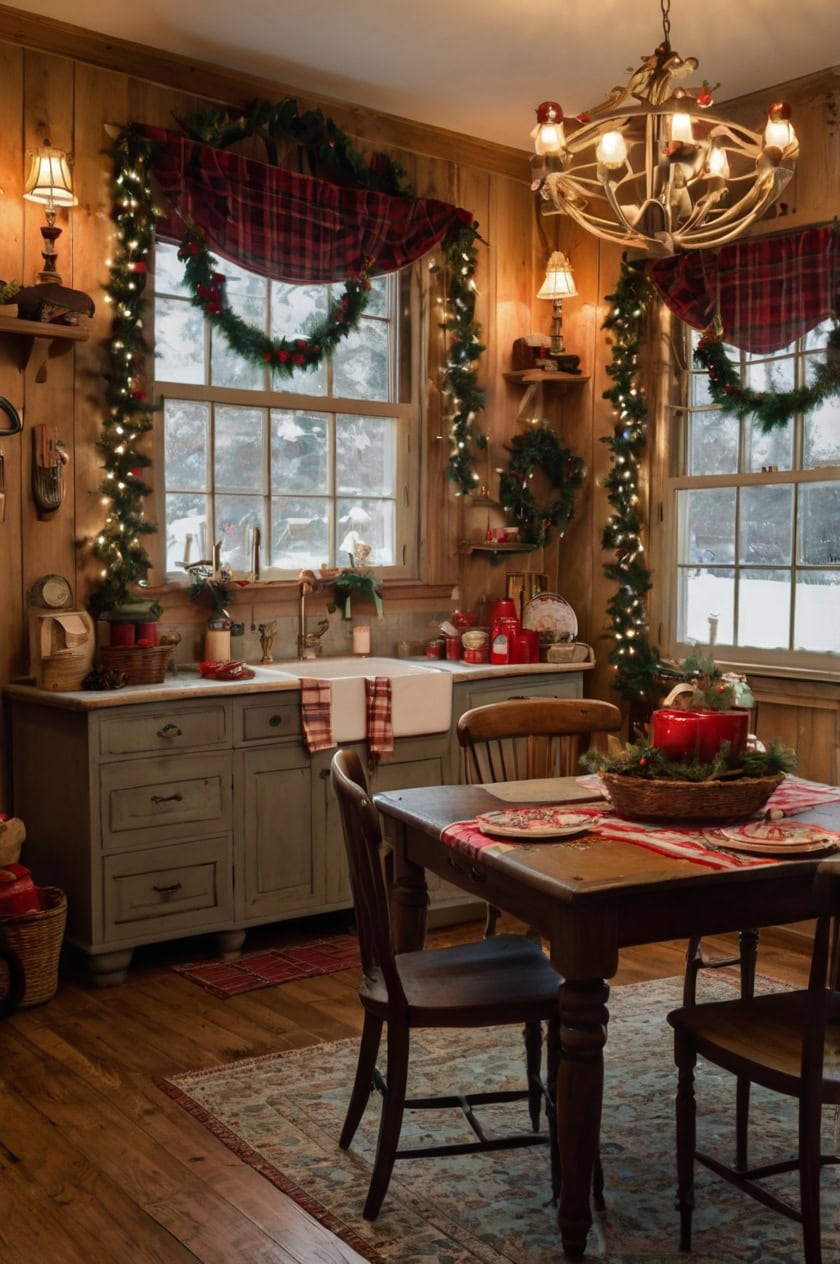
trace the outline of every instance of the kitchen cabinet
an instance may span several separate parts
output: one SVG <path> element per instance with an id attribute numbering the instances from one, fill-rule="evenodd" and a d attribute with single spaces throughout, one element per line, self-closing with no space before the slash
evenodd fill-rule
<path id="1" fill-rule="evenodd" d="M 92 979 L 101 986 L 122 981 L 136 946 L 201 934 L 214 933 L 223 960 L 238 955 L 250 926 L 352 907 L 339 811 L 330 782 L 331 750 L 309 755 L 302 739 L 298 688 L 225 691 L 197 697 L 184 690 L 168 698 L 166 685 L 145 690 L 135 703 L 105 697 L 51 694 L 31 687 L 9 686 L 6 698 L 11 740 L 13 810 L 27 825 L 24 861 L 40 883 L 59 886 L 68 896 L 67 940 L 88 956 Z M 467 708 L 511 696 L 582 696 L 581 671 L 527 672 L 513 667 L 511 675 L 481 672 L 453 681 L 453 723 L 446 732 L 396 739 L 393 755 L 369 761 L 364 743 L 356 744 L 373 792 L 458 781 L 461 761 L 453 724 Z M 464 907 L 464 894 L 438 880 L 430 886 L 433 915 L 441 919 Z"/>

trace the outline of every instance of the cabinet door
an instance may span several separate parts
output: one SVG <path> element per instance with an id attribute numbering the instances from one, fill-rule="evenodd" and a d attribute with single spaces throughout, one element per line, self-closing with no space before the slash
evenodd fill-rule
<path id="1" fill-rule="evenodd" d="M 241 823 L 241 872 L 237 873 L 236 907 L 238 916 L 248 920 L 268 921 L 322 908 L 324 901 L 324 837 L 312 830 L 312 765 L 308 754 L 298 742 L 273 747 L 238 752 L 238 816 Z"/>

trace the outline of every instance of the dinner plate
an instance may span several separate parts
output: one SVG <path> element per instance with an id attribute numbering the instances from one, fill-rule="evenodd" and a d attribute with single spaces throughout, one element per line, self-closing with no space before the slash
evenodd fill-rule
<path id="1" fill-rule="evenodd" d="M 539 839 L 559 838 L 580 833 L 594 825 L 592 816 L 546 807 L 532 807 L 486 813 L 477 817 L 477 822 L 482 833 L 501 837 Z"/>
<path id="2" fill-rule="evenodd" d="M 578 623 L 574 610 L 564 598 L 552 593 L 540 593 L 530 600 L 524 608 L 522 622 L 525 629 L 538 631 L 541 641 L 549 643 L 574 640 L 578 631 Z"/>
<path id="3" fill-rule="evenodd" d="M 840 844 L 840 836 L 811 825 L 784 820 L 776 821 L 753 821 L 740 826 L 723 827 L 716 831 L 727 848 L 767 855 L 803 854 L 836 850 Z"/>

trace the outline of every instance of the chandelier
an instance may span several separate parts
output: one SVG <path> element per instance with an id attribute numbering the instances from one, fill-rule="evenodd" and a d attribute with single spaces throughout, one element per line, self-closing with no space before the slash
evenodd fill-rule
<path id="1" fill-rule="evenodd" d="M 607 101 L 576 117 L 577 128 L 566 138 L 562 108 L 555 102 L 544 102 L 537 110 L 532 188 L 538 192 L 543 213 L 565 213 L 589 232 L 652 256 L 667 256 L 677 251 L 718 247 L 738 237 L 776 201 L 792 177 L 799 146 L 786 102 L 770 105 L 763 134 L 714 114 L 713 87 L 705 80 L 698 90 L 672 86 L 674 81 L 697 70 L 697 58 L 682 59 L 670 45 L 670 0 L 660 0 L 664 38 L 652 54 L 646 57 L 625 86 L 614 87 Z"/>

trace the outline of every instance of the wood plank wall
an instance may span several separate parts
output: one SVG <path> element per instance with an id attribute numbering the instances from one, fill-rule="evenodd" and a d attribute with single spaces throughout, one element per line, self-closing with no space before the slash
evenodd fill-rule
<path id="1" fill-rule="evenodd" d="M 542 571 L 578 612 L 581 638 L 593 644 L 600 663 L 586 684 L 594 696 L 609 697 L 608 636 L 605 608 L 611 589 L 601 571 L 600 533 L 609 508 L 599 481 L 609 466 L 609 452 L 600 439 L 611 430 L 611 411 L 602 398 L 609 347 L 603 330 L 604 298 L 617 280 L 621 253 L 557 217 L 540 230 L 535 219 L 526 153 L 304 94 L 306 87 L 272 83 L 116 41 L 0 6 L 0 185 L 6 194 L 0 201 L 0 278 L 31 282 L 39 265 L 41 208 L 22 200 L 25 154 L 46 137 L 74 154 L 75 209 L 60 213 L 59 268 L 67 283 L 90 293 L 98 304 L 89 342 L 52 347 L 39 341 L 25 370 L 20 370 L 20 340 L 0 332 L 0 392 L 23 412 L 25 433 L 0 441 L 6 465 L 6 520 L 0 527 L 0 684 L 26 669 L 26 595 L 37 578 L 55 572 L 69 577 L 81 605 L 95 566 L 84 544 L 99 525 L 97 436 L 100 427 L 108 316 L 101 292 L 110 240 L 105 124 L 135 120 L 162 124 L 208 100 L 241 105 L 257 96 L 297 95 L 303 106 L 319 105 L 360 143 L 385 149 L 401 163 L 418 193 L 452 200 L 472 210 L 489 245 L 480 249 L 478 314 L 487 351 L 480 364 L 488 399 L 484 422 L 491 442 L 485 466 L 491 494 L 498 490 L 496 468 L 506 462 L 505 444 L 516 429 L 523 390 L 505 381 L 515 337 L 550 327 L 550 305 L 535 298 L 550 247 L 561 246 L 572 257 L 579 295 L 564 305 L 566 347 L 580 355 L 585 386 L 546 388 L 541 410 L 586 463 L 588 474 L 571 527 L 542 552 L 512 557 L 507 565 L 494 565 L 486 554 L 463 554 L 466 507 L 442 478 L 448 451 L 433 371 L 427 380 L 425 581 L 457 587 L 461 606 L 476 607 L 503 594 L 506 569 Z M 818 222 L 834 215 L 838 188 L 837 77 L 829 71 L 772 92 L 792 99 L 804 150 L 794 188 L 796 222 Z M 49 519 L 38 518 L 31 495 L 31 427 L 39 421 L 54 425 L 71 452 L 67 496 L 61 509 Z M 770 94 L 758 94 L 736 107 L 756 122 Z M 523 118 L 523 146 L 532 120 Z M 424 609 L 421 587 L 412 598 Z"/>

